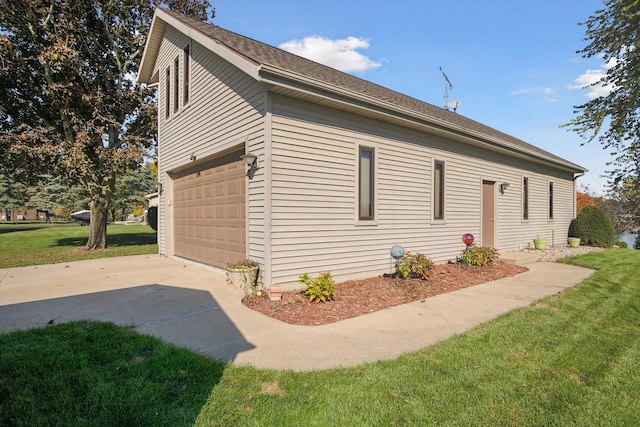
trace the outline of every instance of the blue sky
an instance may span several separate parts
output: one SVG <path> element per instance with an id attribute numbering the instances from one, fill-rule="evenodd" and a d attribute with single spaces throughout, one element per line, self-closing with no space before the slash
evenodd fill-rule
<path id="1" fill-rule="evenodd" d="M 449 101 L 459 101 L 458 113 L 505 132 L 587 168 L 589 172 L 577 182 L 588 186 L 592 194 L 604 194 L 606 164 L 612 157 L 595 141 L 581 147 L 582 140 L 574 133 L 558 126 L 574 118 L 573 106 L 587 102 L 590 98 L 606 92 L 606 88 L 582 89 L 585 84 L 598 78 L 606 69 L 605 58 L 585 59 L 575 52 L 584 47 L 585 27 L 577 25 L 603 6 L 603 1 L 581 0 L 327 0 L 322 1 L 298 0 L 210 0 L 216 10 L 215 25 L 329 65 L 375 83 L 438 106 L 444 106 L 445 81 L 439 67 L 444 70 L 453 86 L 449 93 Z"/>

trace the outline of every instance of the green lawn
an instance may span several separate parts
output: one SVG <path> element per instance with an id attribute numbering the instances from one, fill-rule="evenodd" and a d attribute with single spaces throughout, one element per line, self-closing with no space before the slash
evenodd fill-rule
<path id="1" fill-rule="evenodd" d="M 570 262 L 600 270 L 579 286 L 503 316 L 444 342 L 390 361 L 383 361 L 354 367 L 304 373 L 238 367 L 215 362 L 112 325 L 95 323 L 63 325 L 0 336 L 0 425 L 104 425 L 301 426 L 420 425 L 495 426 L 640 426 L 640 250 L 606 250 L 572 258 Z"/>
<path id="2" fill-rule="evenodd" d="M 22 224 L 0 224 L 0 268 L 45 264 L 128 255 L 157 253 L 156 234 L 149 226 L 141 225 L 109 225 L 107 229 L 107 250 L 87 251 L 83 248 L 89 233 L 89 227 L 83 227 L 76 223 L 48 224 L 27 223 Z"/>

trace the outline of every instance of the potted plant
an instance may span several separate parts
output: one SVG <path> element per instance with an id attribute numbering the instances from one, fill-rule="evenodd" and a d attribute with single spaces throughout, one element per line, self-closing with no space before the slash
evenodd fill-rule
<path id="1" fill-rule="evenodd" d="M 537 236 L 536 239 L 533 239 L 534 246 L 536 250 L 542 250 L 546 249 L 546 245 L 547 243 L 546 239 L 542 239 Z"/>
<path id="2" fill-rule="evenodd" d="M 568 243 L 570 247 L 575 248 L 579 247 L 581 238 L 577 237 L 568 237 Z"/>
<path id="3" fill-rule="evenodd" d="M 258 275 L 259 265 L 257 262 L 249 259 L 245 259 L 232 263 L 228 263 L 225 268 L 227 277 L 227 282 L 235 288 L 238 289 L 242 289 L 247 295 L 253 293 L 253 291 L 256 287 Z"/>

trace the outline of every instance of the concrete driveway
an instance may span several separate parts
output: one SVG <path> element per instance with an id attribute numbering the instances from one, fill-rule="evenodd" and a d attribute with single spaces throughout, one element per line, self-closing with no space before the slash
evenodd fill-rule
<path id="1" fill-rule="evenodd" d="M 155 254 L 5 269 L 0 269 L 0 333 L 81 319 L 105 321 L 133 327 L 140 333 L 152 335 L 210 356 L 218 360 L 265 368 L 292 369 L 301 371 L 359 364 L 363 362 L 394 358 L 408 351 L 414 351 L 464 331 L 504 313 L 578 284 L 594 272 L 588 269 L 556 263 L 533 263 L 526 266 L 531 270 L 516 276 L 488 283 L 328 325 L 316 326 L 289 325 L 246 308 L 241 303 L 242 293 L 227 285 L 222 271 L 180 259 L 167 258 Z"/>

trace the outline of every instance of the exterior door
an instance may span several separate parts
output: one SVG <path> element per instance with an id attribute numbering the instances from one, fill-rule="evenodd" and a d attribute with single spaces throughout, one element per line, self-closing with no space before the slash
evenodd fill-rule
<path id="1" fill-rule="evenodd" d="M 496 206 L 496 200 L 495 181 L 488 181 L 482 180 L 482 203 L 481 244 L 482 246 L 487 247 L 495 248 L 495 228 Z"/>

